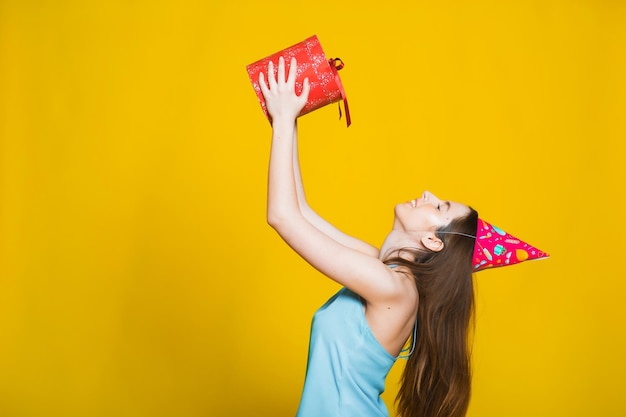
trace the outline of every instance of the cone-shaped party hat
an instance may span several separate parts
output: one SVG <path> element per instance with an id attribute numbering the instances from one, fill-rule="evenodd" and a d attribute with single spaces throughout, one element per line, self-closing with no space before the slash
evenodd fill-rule
<path id="1" fill-rule="evenodd" d="M 548 254 L 511 235 L 483 220 L 479 218 L 477 229 L 476 240 L 474 248 L 473 263 L 474 271 L 478 271 L 484 269 L 511 265 L 528 260 L 539 259 L 548 257 Z"/>

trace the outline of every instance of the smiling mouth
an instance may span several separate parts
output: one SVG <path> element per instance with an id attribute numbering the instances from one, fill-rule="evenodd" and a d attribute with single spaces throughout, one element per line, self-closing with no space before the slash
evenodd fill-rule
<path id="1" fill-rule="evenodd" d="M 413 208 L 417 207 L 417 199 L 413 199 L 415 200 L 411 200 L 410 203 Z"/>

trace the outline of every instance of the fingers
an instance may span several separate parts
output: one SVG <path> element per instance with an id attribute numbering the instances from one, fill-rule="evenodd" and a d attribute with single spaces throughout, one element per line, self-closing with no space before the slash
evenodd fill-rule
<path id="1" fill-rule="evenodd" d="M 270 91 L 276 88 L 277 84 L 276 78 L 274 74 L 274 65 L 272 61 L 271 60 L 268 64 L 268 79 Z M 280 61 L 279 63 L 279 72 L 280 70 Z"/>
<path id="2" fill-rule="evenodd" d="M 307 102 L 309 93 L 310 91 L 310 83 L 308 77 L 304 79 L 302 91 L 299 97 L 301 101 L 305 103 Z"/>
<path id="3" fill-rule="evenodd" d="M 285 81 L 285 65 L 284 58 L 281 56 L 278 61 L 278 69 L 277 73 L 278 77 L 278 82 L 280 83 L 284 83 Z"/>
<path id="4" fill-rule="evenodd" d="M 258 83 L 264 97 L 267 97 L 269 90 L 267 85 L 265 81 L 265 77 L 263 72 L 260 72 L 259 74 Z"/>
<path id="5" fill-rule="evenodd" d="M 268 105 L 267 99 L 277 103 L 281 102 L 288 103 L 290 99 L 293 105 L 302 107 L 306 105 L 311 88 L 310 80 L 306 77 L 303 81 L 301 91 L 299 95 L 296 94 L 297 62 L 296 58 L 291 58 L 289 65 L 288 73 L 286 78 L 285 58 L 281 57 L 278 60 L 278 66 L 275 73 L 275 64 L 271 61 L 268 62 L 267 69 L 267 75 L 263 72 L 259 72 L 258 79 L 259 87 Z"/>
<path id="6" fill-rule="evenodd" d="M 270 81 L 270 89 L 272 86 L 271 81 L 276 81 L 276 84 L 282 84 L 284 83 L 294 85 L 297 75 L 297 61 L 295 57 L 292 57 L 290 61 L 288 74 L 286 78 L 285 58 L 281 56 L 278 60 L 278 65 L 276 77 L 275 78 L 273 72 L 274 68 L 274 64 L 271 60 L 268 64 L 268 74 L 272 74 Z"/>
<path id="7" fill-rule="evenodd" d="M 287 81 L 288 85 L 289 83 L 293 84 L 295 83 L 297 68 L 297 62 L 295 57 L 291 57 L 289 72 Z"/>

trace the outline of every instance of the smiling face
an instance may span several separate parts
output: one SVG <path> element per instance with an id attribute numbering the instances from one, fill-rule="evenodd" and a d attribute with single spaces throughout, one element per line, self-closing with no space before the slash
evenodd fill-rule
<path id="1" fill-rule="evenodd" d="M 438 228 L 446 226 L 454 219 L 467 215 L 471 211 L 468 207 L 460 203 L 447 200 L 441 200 L 428 191 L 424 191 L 421 197 L 395 206 L 394 230 L 406 232 L 420 232 L 433 231 Z"/>

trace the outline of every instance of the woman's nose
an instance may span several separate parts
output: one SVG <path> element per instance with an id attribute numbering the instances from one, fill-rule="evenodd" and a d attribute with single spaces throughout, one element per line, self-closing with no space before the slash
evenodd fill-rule
<path id="1" fill-rule="evenodd" d="M 434 194 L 427 190 L 423 192 L 423 196 L 422 197 L 423 201 L 428 202 L 432 204 L 434 204 L 440 201 Z"/>

